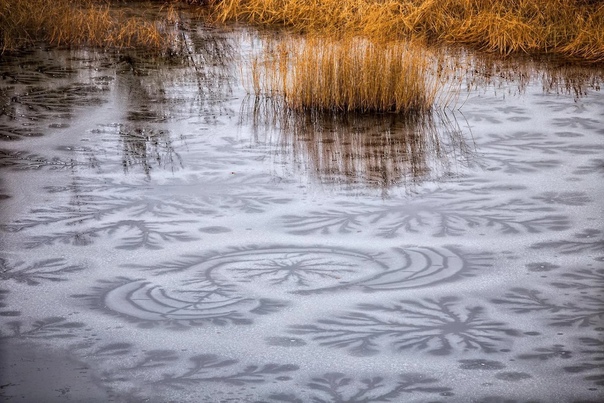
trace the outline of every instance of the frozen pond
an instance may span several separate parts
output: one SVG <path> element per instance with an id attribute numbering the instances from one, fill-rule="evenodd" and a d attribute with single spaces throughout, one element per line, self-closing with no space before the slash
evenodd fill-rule
<path id="1" fill-rule="evenodd" d="M 286 114 L 274 100 L 248 98 L 240 82 L 240 55 L 255 46 L 246 34 L 200 30 L 189 34 L 190 58 L 171 65 L 134 55 L 121 57 L 81 51 L 39 51 L 0 60 L 0 355 L 0 396 L 7 402 L 162 402 L 580 402 L 604 400 L 604 98 L 592 71 L 545 73 L 534 66 L 496 64 L 467 79 L 473 83 L 461 92 L 458 107 L 415 122 L 383 117 L 315 120 Z"/>

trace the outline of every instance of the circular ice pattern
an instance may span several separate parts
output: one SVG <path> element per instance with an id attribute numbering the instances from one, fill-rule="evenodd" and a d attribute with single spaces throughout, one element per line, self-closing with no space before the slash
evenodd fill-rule
<path id="1" fill-rule="evenodd" d="M 287 298 L 293 294 L 306 295 L 327 292 L 343 292 L 353 289 L 369 292 L 375 292 L 420 287 L 451 279 L 477 265 L 477 261 L 463 258 L 454 248 L 438 247 L 413 247 L 397 248 L 378 254 L 365 253 L 339 248 L 283 246 L 251 247 L 203 255 L 188 256 L 178 261 L 168 262 L 149 269 L 157 273 L 149 280 L 123 280 L 103 293 L 103 309 L 145 322 L 165 322 L 189 325 L 197 325 L 209 322 L 216 324 L 251 324 L 253 315 L 266 314 L 277 311 L 288 304 Z"/>

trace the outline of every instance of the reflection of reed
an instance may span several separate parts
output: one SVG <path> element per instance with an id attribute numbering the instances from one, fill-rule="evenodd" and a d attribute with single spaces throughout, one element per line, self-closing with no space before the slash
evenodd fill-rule
<path id="1" fill-rule="evenodd" d="M 541 78 L 544 91 L 548 93 L 560 93 L 573 95 L 576 99 L 587 95 L 587 90 L 593 90 L 600 91 L 604 78 L 604 70 L 600 68 L 588 67 L 569 64 L 565 64 L 554 68 L 544 69 Z"/>
<path id="2" fill-rule="evenodd" d="M 221 114 L 225 108 L 225 103 L 232 91 L 233 67 L 236 51 L 231 38 L 224 33 L 214 31 L 202 26 L 191 25 L 181 34 L 181 42 L 184 50 L 178 56 L 159 60 L 132 53 L 127 62 L 131 68 L 119 73 L 116 82 L 116 90 L 122 94 L 116 100 L 121 103 L 117 108 L 125 113 L 125 117 L 129 124 L 119 125 L 119 136 L 121 144 L 123 169 L 127 172 L 139 167 L 149 177 L 153 168 L 173 170 L 182 166 L 182 161 L 173 143 L 174 139 L 169 131 L 158 129 L 157 125 L 176 120 L 202 115 L 207 117 Z"/>
<path id="3" fill-rule="evenodd" d="M 133 107 L 142 111 L 149 116 L 154 115 L 160 120 L 185 114 L 187 116 L 198 115 L 200 111 L 211 113 L 220 113 L 224 102 L 231 94 L 235 70 L 234 62 L 237 58 L 237 52 L 233 39 L 227 33 L 214 30 L 190 21 L 183 20 L 182 24 L 187 24 L 181 33 L 178 53 L 168 58 L 157 58 L 147 52 L 132 51 L 119 57 L 117 66 L 120 80 L 118 82 L 124 82 L 124 89 Z"/>
<path id="4" fill-rule="evenodd" d="M 237 50 L 232 39 L 223 32 L 220 32 L 201 25 L 189 30 L 188 34 L 182 33 L 182 40 L 189 58 L 190 65 L 194 68 L 196 76 L 199 91 L 202 98 L 208 99 L 217 98 L 221 100 L 232 91 L 231 85 L 234 80 L 234 61 L 237 60 Z"/>
<path id="5" fill-rule="evenodd" d="M 456 60 L 458 72 L 465 69 L 462 74 L 466 76 L 468 89 L 486 89 L 490 87 L 507 87 L 523 94 L 527 87 L 534 83 L 540 83 L 544 93 L 566 94 L 571 95 L 576 99 L 586 96 L 589 90 L 599 91 L 604 80 L 604 72 L 600 66 L 566 62 L 549 58 L 531 58 L 524 56 L 501 58 L 483 54 L 457 54 L 448 54 L 448 60 Z M 464 65 L 464 69 L 459 68 Z"/>
<path id="6" fill-rule="evenodd" d="M 122 147 L 122 158 L 121 162 L 124 172 L 128 172 L 135 167 L 140 167 L 148 178 L 154 165 L 160 168 L 173 170 L 177 167 L 182 165 L 182 161 L 180 155 L 173 149 L 171 137 L 167 131 L 150 129 L 145 127 L 120 125 L 119 130 L 119 134 Z"/>
<path id="7" fill-rule="evenodd" d="M 464 162 L 468 155 L 468 150 L 457 124 L 443 113 L 431 113 L 409 116 L 394 114 L 340 114 L 313 112 L 303 113 L 291 111 L 280 98 L 256 98 L 247 98 L 242 113 L 244 124 L 250 124 L 257 141 L 275 142 L 280 155 L 285 158 L 285 163 L 291 163 L 323 184 L 343 185 L 357 187 L 368 187 L 387 192 L 389 188 L 399 185 L 410 186 L 429 179 L 435 179 L 447 174 L 453 164 Z M 453 161 L 459 157 L 463 161 Z"/>

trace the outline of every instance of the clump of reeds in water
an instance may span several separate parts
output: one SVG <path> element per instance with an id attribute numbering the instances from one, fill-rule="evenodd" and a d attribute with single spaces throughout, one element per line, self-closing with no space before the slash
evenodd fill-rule
<path id="1" fill-rule="evenodd" d="M 265 26 L 285 26 L 300 32 L 320 32 L 324 34 L 349 36 L 360 35 L 378 39 L 420 38 L 438 43 L 459 43 L 490 51 L 506 54 L 514 52 L 533 53 L 551 53 L 591 61 L 604 61 L 604 3 L 600 0 L 371 0 L 329 0 L 313 1 L 291 0 L 213 0 L 212 18 L 219 22 L 234 20 Z"/>
<path id="2" fill-rule="evenodd" d="M 167 7 L 160 18 L 128 15 L 127 9 L 115 7 L 108 1 L 82 0 L 0 0 L 0 50 L 4 52 L 18 49 L 40 41 L 56 46 L 85 46 L 121 48 L 139 47 L 159 51 L 167 50 L 176 38 L 169 28 L 170 22 L 174 20 L 175 14 L 173 8 Z"/>
<path id="3" fill-rule="evenodd" d="M 329 40 L 325 38 L 295 38 L 281 41 L 267 47 L 261 55 L 253 60 L 251 68 L 251 87 L 255 95 L 281 96 L 289 109 L 299 111 L 353 112 L 361 113 L 388 112 L 401 114 L 422 113 L 432 108 L 440 87 L 440 81 L 433 75 L 429 74 L 430 62 L 426 49 L 407 42 L 398 42 L 382 44 L 359 38 L 336 40 Z"/>

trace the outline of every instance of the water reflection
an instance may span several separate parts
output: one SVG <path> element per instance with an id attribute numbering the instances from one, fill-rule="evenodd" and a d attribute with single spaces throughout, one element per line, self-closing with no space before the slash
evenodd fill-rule
<path id="1" fill-rule="evenodd" d="M 502 58 L 488 54 L 465 54 L 461 52 L 451 54 L 445 52 L 451 68 L 459 74 L 461 70 L 466 70 L 460 74 L 466 77 L 467 90 L 485 89 L 490 88 L 500 89 L 507 88 L 510 93 L 523 94 L 529 85 L 536 82 L 540 83 L 544 94 L 559 94 L 570 95 L 577 99 L 587 96 L 590 91 L 599 91 L 604 81 L 604 72 L 601 65 L 588 65 L 550 58 L 536 58 L 520 55 L 512 57 Z"/>
<path id="2" fill-rule="evenodd" d="M 471 155 L 471 149 L 454 114 L 439 110 L 422 115 L 408 116 L 393 114 L 349 114 L 297 113 L 287 109 L 280 98 L 247 98 L 243 104 L 241 118 L 243 124 L 250 125 L 256 142 L 269 143 L 278 159 L 277 163 L 292 166 L 296 173 L 304 173 L 323 185 L 361 190 L 365 188 L 378 189 L 384 197 L 392 187 L 402 186 L 408 189 L 426 180 L 433 180 L 452 174 L 467 163 Z"/>
<path id="3" fill-rule="evenodd" d="M 127 56 L 121 56 L 118 60 L 115 86 L 117 109 L 125 112 L 123 120 L 129 123 L 116 123 L 104 126 L 100 131 L 118 133 L 121 156 L 121 164 L 125 173 L 139 167 L 148 178 L 153 167 L 174 171 L 183 167 L 183 161 L 175 146 L 175 142 L 184 141 L 185 135 L 174 136 L 164 123 L 199 118 L 205 123 L 211 123 L 211 118 L 229 113 L 224 102 L 231 97 L 234 78 L 234 64 L 237 52 L 232 39 L 226 32 L 218 32 L 203 26 L 194 28 L 186 27 L 181 30 L 179 56 L 153 62 L 152 58 L 134 53 Z"/>
<path id="4" fill-rule="evenodd" d="M 602 136 L 604 99 L 588 79 L 594 70 L 576 76 L 547 69 L 553 88 L 575 93 L 569 96 L 541 96 L 543 69 L 498 82 L 517 92 L 518 82 L 530 82 L 525 96 L 505 99 L 493 95 L 494 81 L 472 94 L 464 109 L 485 167 L 470 169 L 464 177 L 434 186 L 427 182 L 466 172 L 464 165 L 475 161 L 474 141 L 461 114 L 439 111 L 420 117 L 292 114 L 275 99 L 247 98 L 240 113 L 243 126 L 239 139 L 231 108 L 244 91 L 234 84 L 230 95 L 232 60 L 212 60 L 191 44 L 192 56 L 162 62 L 138 56 L 64 52 L 67 58 L 31 65 L 18 74 L 29 83 L 0 79 L 0 131 L 31 129 L 44 137 L 16 142 L 0 142 L 0 344 L 0 372 L 6 370 L 4 394 L 15 395 L 37 390 L 35 380 L 21 374 L 48 379 L 48 368 L 67 367 L 64 386 L 83 389 L 82 367 L 89 371 L 90 384 L 123 401 L 285 401 L 380 399 L 441 400 L 453 394 L 458 401 L 527 401 L 531 399 L 596 401 L 602 385 L 602 304 L 604 233 L 596 224 L 604 167 Z M 297 186 L 308 178 L 337 190 L 314 195 Z M 273 157 L 274 169 L 295 170 L 282 182 L 267 174 L 267 154 Z M 56 77 L 46 73 L 59 70 L 63 62 L 73 70 Z M 60 88 L 66 88 L 67 110 L 60 102 Z M 254 150 L 243 144 L 253 129 Z M 81 398 L 71 395 L 73 401 L 93 401 L 89 391 Z M 11 100 L 14 95 L 32 106 L 31 110 Z M 585 91 L 589 95 L 575 104 L 571 98 Z M 412 189 L 416 194 L 396 195 L 398 189 Z M 384 201 L 374 194 L 392 195 Z"/>
<path id="5" fill-rule="evenodd" d="M 272 147 L 271 154 L 276 160 L 274 165 L 286 170 L 285 174 L 293 177 L 302 173 L 313 181 L 337 189 L 377 189 L 384 195 L 397 186 L 411 189 L 419 183 L 456 175 L 471 161 L 473 146 L 470 132 L 461 113 L 436 108 L 423 116 L 399 116 L 390 114 L 370 115 L 347 114 L 333 115 L 317 112 L 299 113 L 289 110 L 278 93 L 260 97 L 249 96 L 243 103 L 240 114 L 240 122 L 249 127 L 257 144 L 267 144 Z M 521 56 L 504 58 L 457 49 L 436 49 L 434 58 L 435 68 L 432 74 L 445 82 L 443 99 L 458 99 L 451 107 L 463 109 L 464 87 L 467 92 L 492 90 L 505 96 L 522 94 L 536 83 L 540 83 L 544 94 L 558 94 L 569 95 L 577 99 L 587 96 L 590 91 L 599 91 L 604 77 L 603 71 L 597 66 L 587 66 L 559 60 Z M 269 34 L 256 33 L 252 40 L 259 40 L 260 47 L 271 47 L 276 39 Z M 243 83 L 253 81 L 253 68 L 244 65 Z"/>
<path id="6" fill-rule="evenodd" d="M 235 76 L 235 62 L 238 56 L 236 44 L 228 32 L 216 30 L 199 24 L 194 28 L 182 28 L 179 37 L 177 53 L 169 57 L 158 58 L 146 53 L 133 51 L 120 55 L 112 62 L 124 91 L 133 102 L 139 101 L 133 108 L 154 111 L 156 117 L 166 117 L 195 114 L 209 111 L 214 112 L 223 100 L 231 95 Z M 195 105 L 183 105 L 185 100 L 195 101 Z M 133 119 L 138 118 L 135 113 Z M 148 113 L 142 113 L 143 117 Z"/>
<path id="7" fill-rule="evenodd" d="M 122 147 L 122 164 L 125 174 L 134 167 L 139 166 L 147 177 L 149 178 L 153 164 L 165 169 L 174 170 L 183 165 L 183 161 L 178 152 L 174 149 L 169 132 L 136 125 L 132 126 L 126 125 L 120 125 L 116 127 Z"/>

